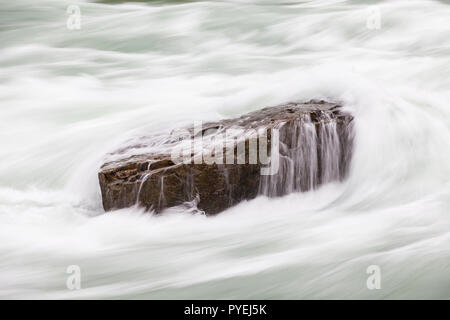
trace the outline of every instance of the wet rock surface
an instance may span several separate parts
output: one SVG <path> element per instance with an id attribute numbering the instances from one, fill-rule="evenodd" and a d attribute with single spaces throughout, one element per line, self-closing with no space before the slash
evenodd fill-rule
<path id="1" fill-rule="evenodd" d="M 338 104 L 313 100 L 305 103 L 290 103 L 258 110 L 244 115 L 238 118 L 206 123 L 201 127 L 181 128 L 179 132 L 140 137 L 137 143 L 132 143 L 110 154 L 98 173 L 102 196 L 103 206 L 106 211 L 138 205 L 158 213 L 165 208 L 181 205 L 194 206 L 208 214 L 216 214 L 244 200 L 252 199 L 259 195 L 265 195 L 271 197 L 314 189 L 324 183 L 343 180 L 348 173 L 351 157 L 353 141 L 353 117 Z M 267 149 L 262 143 L 267 138 Z M 269 164 L 265 155 L 271 155 Z M 198 148 L 198 141 L 202 141 L 202 146 Z M 222 156 L 222 162 L 217 160 Z M 216 161 L 210 161 L 215 157 Z"/>

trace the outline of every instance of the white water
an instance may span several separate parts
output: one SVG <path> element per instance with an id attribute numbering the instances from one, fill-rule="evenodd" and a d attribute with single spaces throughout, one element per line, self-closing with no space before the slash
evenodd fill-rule
<path id="1" fill-rule="evenodd" d="M 82 30 L 66 30 L 66 7 L 78 1 L 0 1 L 0 19 L 0 298 L 441 298 L 450 299 L 450 52 L 449 1 L 441 1 L 257 1 L 166 3 L 130 3 L 114 4 L 79 2 L 82 13 Z M 266 106 L 310 97 L 341 101 L 355 116 L 356 145 L 350 175 L 344 183 L 327 185 L 313 192 L 293 194 L 280 198 L 259 198 L 241 204 L 212 219 L 175 210 L 158 218 L 134 208 L 104 214 L 96 174 L 105 153 L 118 147 L 122 141 L 137 134 L 189 124 L 196 120 L 214 120 L 238 115 Z M 380 291 L 366 289 L 367 266 L 378 265 L 382 274 Z M 67 266 L 78 265 L 81 269 L 81 290 L 66 289 Z M 381 11 L 381 30 L 369 30 L 365 24 L 373 4 Z"/>

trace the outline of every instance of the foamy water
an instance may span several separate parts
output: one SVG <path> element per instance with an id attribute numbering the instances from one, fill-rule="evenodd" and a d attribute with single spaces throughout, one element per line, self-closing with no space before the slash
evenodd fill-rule
<path id="1" fill-rule="evenodd" d="M 450 298 L 450 36 L 448 1 L 271 1 L 127 2 L 27 1 L 0 2 L 0 117 L 0 298 L 345 298 L 391 299 L 398 298 Z M 355 149 L 348 179 L 342 183 L 329 184 L 315 191 L 268 199 L 263 196 L 244 202 L 212 218 L 171 209 L 163 216 L 153 216 L 135 208 L 103 213 L 97 173 L 105 155 L 131 137 L 190 124 L 197 120 L 209 121 L 237 116 L 266 106 L 313 98 L 340 101 L 355 117 Z M 67 5 L 78 4 L 82 14 L 81 30 L 67 30 Z M 72 264 L 81 268 L 81 290 L 67 290 L 67 269 Z M 381 267 L 381 290 L 369 290 L 366 285 L 369 265 Z M 366 21 L 375 12 L 381 13 L 380 29 L 368 28 Z"/>

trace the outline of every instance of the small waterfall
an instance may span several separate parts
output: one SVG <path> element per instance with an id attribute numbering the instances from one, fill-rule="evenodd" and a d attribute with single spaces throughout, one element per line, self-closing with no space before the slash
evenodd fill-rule
<path id="1" fill-rule="evenodd" d="M 315 188 L 321 184 L 329 182 L 342 180 L 348 172 L 348 161 L 351 150 L 351 133 L 349 129 L 338 130 L 338 123 L 329 114 L 323 114 L 321 120 L 313 122 L 310 115 L 305 115 L 302 119 L 283 124 L 279 130 L 280 138 L 279 169 L 276 174 L 261 177 L 258 193 L 271 197 L 281 196 L 292 192 L 307 191 Z"/>
<path id="2" fill-rule="evenodd" d="M 159 179 L 160 187 L 159 197 L 158 202 L 158 208 L 164 207 L 166 204 L 166 200 L 164 194 L 164 175 L 161 175 Z"/>
<path id="3" fill-rule="evenodd" d="M 142 188 L 147 179 L 151 177 L 151 173 L 149 172 L 144 175 L 139 185 L 139 187 L 138 191 L 136 195 L 136 205 L 139 205 L 139 201 Z M 149 171 L 150 169 L 151 162 L 150 161 L 147 165 L 147 169 L 145 170 Z"/>
<path id="4" fill-rule="evenodd" d="M 342 151 L 340 147 L 339 138 L 336 127 L 337 127 L 336 122 L 329 118 L 319 125 L 318 136 L 319 145 L 318 162 L 319 167 L 318 170 L 319 176 L 318 174 L 319 183 L 323 183 L 340 180 L 340 160 Z"/>

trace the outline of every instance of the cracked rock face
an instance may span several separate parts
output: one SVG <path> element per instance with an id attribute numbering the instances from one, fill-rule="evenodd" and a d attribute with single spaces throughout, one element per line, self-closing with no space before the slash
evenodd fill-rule
<path id="1" fill-rule="evenodd" d="M 105 211 L 138 205 L 158 213 L 169 206 L 194 206 L 208 214 L 216 214 L 244 200 L 252 199 L 260 195 L 272 197 L 314 189 L 325 183 L 344 180 L 349 170 L 353 143 L 353 117 L 342 109 L 339 104 L 313 100 L 306 103 L 289 103 L 252 112 L 238 118 L 206 123 L 199 127 L 182 128 L 166 134 L 158 134 L 139 138 L 137 142 L 129 144 L 109 155 L 98 174 Z"/>

